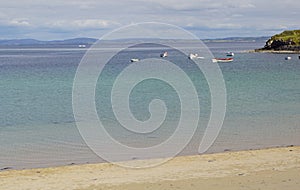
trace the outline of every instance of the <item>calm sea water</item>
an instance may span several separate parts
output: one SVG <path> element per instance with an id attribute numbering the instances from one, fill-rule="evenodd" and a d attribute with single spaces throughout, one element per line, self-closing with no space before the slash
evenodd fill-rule
<path id="1" fill-rule="evenodd" d="M 104 161 L 91 151 L 82 139 L 75 124 L 72 107 L 72 91 L 73 81 L 77 67 L 86 50 L 73 48 L 42 48 L 29 47 L 25 48 L 0 48 L 0 169 L 5 167 L 18 168 L 28 168 L 99 162 Z M 234 62 L 219 64 L 223 73 L 227 91 L 227 111 L 223 127 L 213 146 L 209 149 L 208 153 L 221 152 L 226 149 L 233 150 L 240 150 L 293 145 L 300 145 L 300 61 L 297 55 L 289 55 L 293 59 L 288 61 L 284 60 L 285 55 L 273 54 L 245 53 L 244 51 L 264 46 L 262 43 L 209 43 L 208 46 L 216 57 L 224 57 L 226 52 L 231 51 L 236 53 Z M 180 113 L 179 99 L 172 87 L 154 79 L 143 82 L 134 89 L 130 100 L 132 112 L 137 119 L 144 120 L 149 119 L 148 104 L 154 97 L 164 100 L 168 108 L 167 121 L 163 125 L 161 130 L 147 135 L 137 135 L 115 129 L 119 125 L 113 116 L 110 104 L 110 98 L 107 94 L 115 77 L 124 67 L 124 62 L 129 63 L 129 59 L 138 55 L 145 58 L 155 57 L 162 51 L 158 48 L 144 50 L 135 50 L 122 52 L 111 61 L 111 66 L 99 81 L 96 92 L 96 103 L 99 117 L 103 119 L 108 131 L 117 139 L 124 144 L 136 147 L 143 147 L 152 146 L 164 141 L 174 130 Z M 169 51 L 170 56 L 166 59 L 176 62 L 188 73 L 193 82 L 200 84 L 199 91 L 199 99 L 201 107 L 201 119 L 196 134 L 187 147 L 182 151 L 180 155 L 197 154 L 197 150 L 208 120 L 210 111 L 210 96 L 208 87 L 204 77 L 200 74 L 192 64 L 186 64 L 176 51 Z"/>

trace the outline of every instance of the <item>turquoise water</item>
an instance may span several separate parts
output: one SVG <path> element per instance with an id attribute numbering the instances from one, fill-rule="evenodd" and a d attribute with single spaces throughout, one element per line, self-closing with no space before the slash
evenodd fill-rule
<path id="1" fill-rule="evenodd" d="M 77 67 L 86 50 L 79 49 L 37 48 L 31 47 L 26 48 L 0 49 L 0 169 L 5 167 L 18 168 L 28 168 L 99 162 L 104 162 L 89 149 L 82 139 L 76 127 L 72 107 L 72 89 L 73 81 Z M 263 45 L 259 43 L 211 43 L 207 45 L 216 57 L 224 57 L 225 53 L 233 50 L 236 54 L 234 62 L 219 64 L 224 76 L 227 90 L 227 110 L 225 120 L 220 134 L 214 144 L 208 152 L 221 152 L 226 149 L 233 150 L 240 150 L 292 145 L 300 145 L 300 61 L 297 55 L 289 55 L 293 59 L 289 61 L 283 60 L 286 55 L 272 54 L 244 53 L 244 50 L 254 49 Z M 96 103 L 99 117 L 103 119 L 107 129 L 112 136 L 124 144 L 135 147 L 143 147 L 152 146 L 164 141 L 174 131 L 180 115 L 179 99 L 172 87 L 156 80 L 149 80 L 140 84 L 134 89 L 130 100 L 132 112 L 138 119 L 145 120 L 149 119 L 148 104 L 153 98 L 160 98 L 166 103 L 168 110 L 166 120 L 161 129 L 150 134 L 144 135 L 132 134 L 125 130 L 120 130 L 111 110 L 109 91 L 114 78 L 126 65 L 131 58 L 137 55 L 147 58 L 156 56 L 162 51 L 158 48 L 145 50 L 135 50 L 122 52 L 111 61 L 110 66 L 98 82 L 96 93 Z M 198 85 L 199 98 L 201 109 L 200 122 L 196 133 L 188 146 L 182 151 L 181 155 L 192 154 L 197 154 L 197 150 L 208 120 L 210 111 L 210 96 L 208 86 L 204 78 L 194 65 L 175 51 L 169 51 L 170 56 L 166 59 L 177 63 L 190 77 L 192 81 Z"/>

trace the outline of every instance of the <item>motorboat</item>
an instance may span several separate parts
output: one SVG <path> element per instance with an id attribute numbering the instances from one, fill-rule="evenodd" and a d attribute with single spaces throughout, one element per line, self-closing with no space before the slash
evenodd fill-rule
<path id="1" fill-rule="evenodd" d="M 134 62 L 138 62 L 140 60 L 136 58 L 134 58 L 129 61 Z"/>
<path id="2" fill-rule="evenodd" d="M 198 57 L 198 54 L 190 54 L 189 57 L 189 59 L 194 59 Z"/>
<path id="3" fill-rule="evenodd" d="M 159 56 L 163 58 L 168 56 L 168 52 L 165 52 L 161 54 L 159 54 L 161 55 Z"/>
<path id="4" fill-rule="evenodd" d="M 233 57 L 234 55 L 234 53 L 233 52 L 229 52 L 228 51 L 227 56 Z"/>
<path id="5" fill-rule="evenodd" d="M 204 59 L 204 57 L 197 56 L 199 55 L 197 54 L 192 54 L 192 52 L 189 56 L 189 59 L 192 59 L 190 60 L 195 59 Z"/>
<path id="6" fill-rule="evenodd" d="M 212 59 L 212 62 L 216 63 L 220 62 L 224 63 L 228 62 L 232 62 L 233 60 L 233 58 L 216 58 Z"/>

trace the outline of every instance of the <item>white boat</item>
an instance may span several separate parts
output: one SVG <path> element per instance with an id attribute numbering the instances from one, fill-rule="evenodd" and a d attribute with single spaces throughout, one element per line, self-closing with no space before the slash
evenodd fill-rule
<path id="1" fill-rule="evenodd" d="M 79 48 L 86 48 L 86 45 L 82 44 L 78 45 Z"/>
<path id="2" fill-rule="evenodd" d="M 291 60 L 293 58 L 289 57 L 285 57 L 285 60 Z"/>
<path id="3" fill-rule="evenodd" d="M 229 52 L 228 51 L 227 56 L 232 56 L 233 58 L 234 54 L 233 52 Z"/>
<path id="4" fill-rule="evenodd" d="M 189 59 L 192 59 L 190 60 L 195 59 L 204 59 L 204 57 L 197 56 L 199 55 L 197 54 L 190 54 L 189 57 Z"/>
<path id="5" fill-rule="evenodd" d="M 136 58 L 134 58 L 129 61 L 134 62 L 138 62 L 140 60 Z"/>
<path id="6" fill-rule="evenodd" d="M 212 62 L 217 63 L 222 62 L 223 63 L 228 62 L 232 62 L 233 60 L 233 58 L 216 58 L 212 59 Z"/>
<path id="7" fill-rule="evenodd" d="M 163 58 L 168 56 L 168 52 L 165 52 L 161 54 L 159 54 L 161 55 L 159 56 Z"/>
<path id="8" fill-rule="evenodd" d="M 198 56 L 198 54 L 190 54 L 189 57 L 189 59 L 196 59 Z"/>

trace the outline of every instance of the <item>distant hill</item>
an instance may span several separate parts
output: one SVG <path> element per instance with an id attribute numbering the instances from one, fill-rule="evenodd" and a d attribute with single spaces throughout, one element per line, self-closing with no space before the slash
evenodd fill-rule
<path id="1" fill-rule="evenodd" d="M 36 44 L 40 44 L 43 42 L 38 40 L 32 39 L 16 39 L 14 40 L 0 40 L 0 45 L 27 45 Z"/>
<path id="2" fill-rule="evenodd" d="M 300 52 L 300 30 L 292 30 L 288 31 L 285 31 L 279 34 L 277 34 L 268 39 L 264 47 L 256 50 L 257 52 L 264 51 L 287 51 Z"/>
<path id="3" fill-rule="evenodd" d="M 92 44 L 97 41 L 97 39 L 91 38 L 75 38 L 73 39 L 59 40 L 47 41 L 43 41 L 32 39 L 20 39 L 4 40 L 0 40 L 0 45 L 5 46 L 13 46 L 32 45 L 74 45 L 85 44 L 87 45 Z"/>
<path id="4" fill-rule="evenodd" d="M 46 45 L 81 45 L 79 44 L 91 45 L 97 41 L 97 39 L 93 38 L 73 38 L 75 39 L 58 40 L 46 41 L 31 39 L 18 39 L 4 40 L 0 40 L 0 46 L 28 46 L 37 45 L 41 46 Z M 202 41 L 207 42 L 265 42 L 270 37 L 228 37 L 230 38 L 210 39 L 205 39 Z M 150 39 L 127 39 L 125 40 L 115 40 L 118 41 L 137 41 L 141 43 L 144 41 L 144 42 L 148 42 L 152 40 Z M 155 40 L 159 41 L 159 38 Z"/>
<path id="5" fill-rule="evenodd" d="M 263 37 L 229 37 L 225 38 L 211 39 L 205 39 L 202 41 L 207 42 L 264 42 L 271 37 L 261 36 Z"/>

